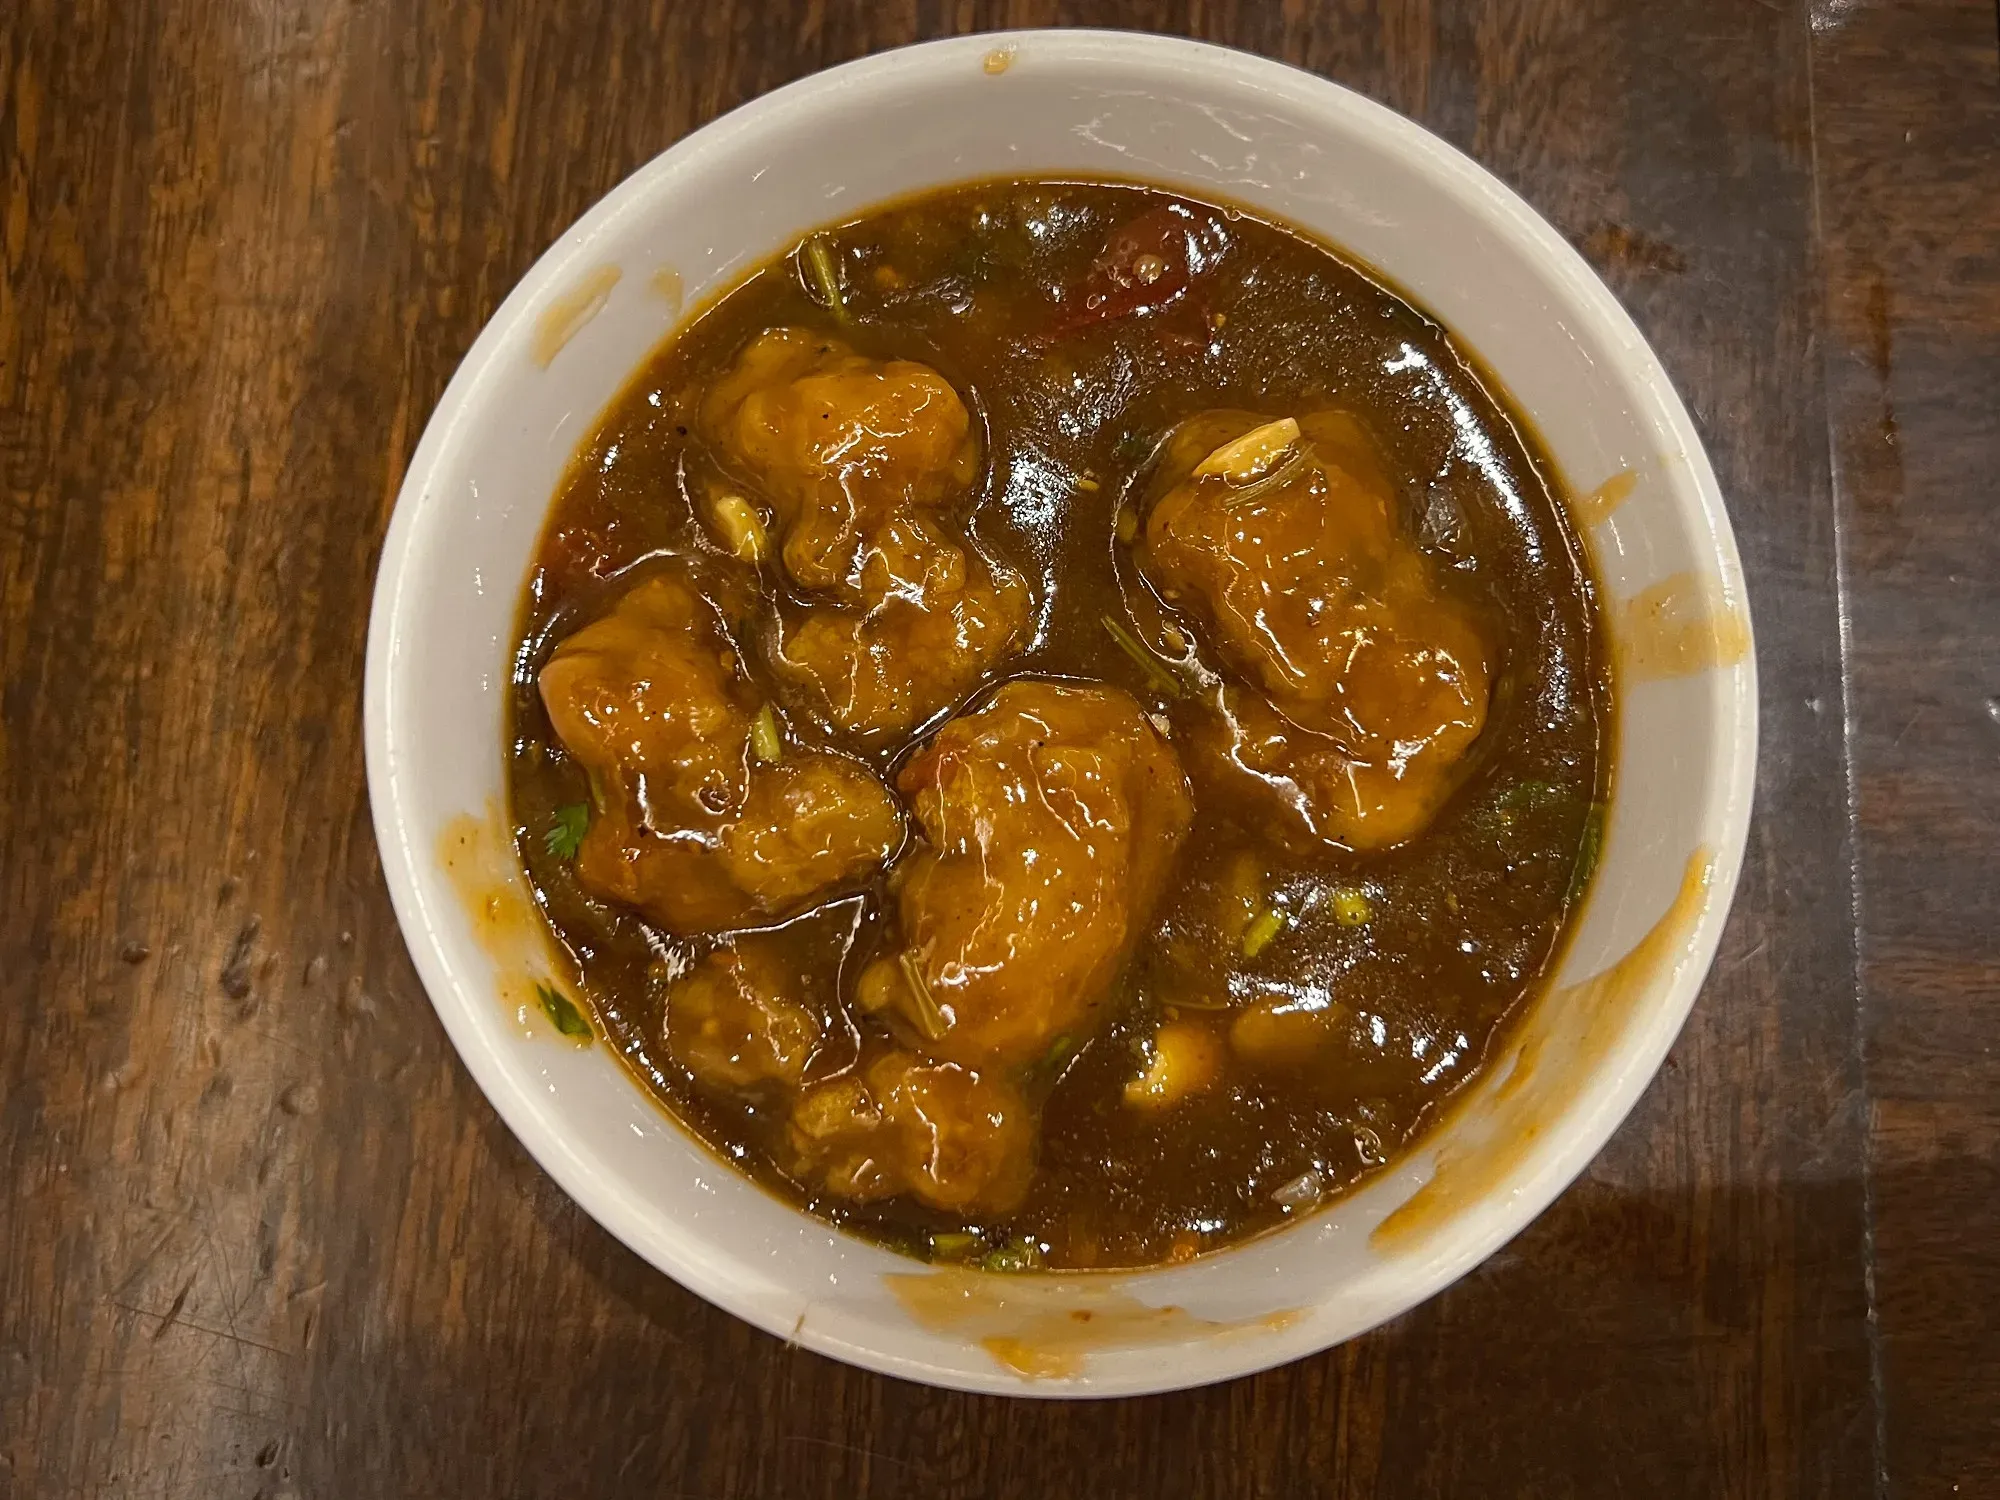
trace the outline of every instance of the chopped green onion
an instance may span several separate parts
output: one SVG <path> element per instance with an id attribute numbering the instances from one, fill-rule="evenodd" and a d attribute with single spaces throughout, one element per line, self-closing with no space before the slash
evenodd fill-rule
<path id="1" fill-rule="evenodd" d="M 574 859 L 591 821 L 591 808 L 587 802 L 559 807 L 552 815 L 552 825 L 544 832 L 544 845 L 549 854 L 560 859 Z"/>
<path id="2" fill-rule="evenodd" d="M 934 998 L 915 958 L 907 949 L 898 955 L 898 961 L 910 989 L 916 1014 L 912 1018 L 927 1040 L 935 1041 L 940 1039 L 950 1030 L 941 1010 Z"/>
<path id="3" fill-rule="evenodd" d="M 1129 429 L 1121 435 L 1113 449 L 1113 458 L 1122 462 L 1133 462 L 1148 456 L 1153 446 L 1153 441 L 1147 434 L 1136 429 Z"/>
<path id="4" fill-rule="evenodd" d="M 982 1268 L 989 1271 L 1007 1273 L 1028 1271 L 1037 1268 L 1041 1259 L 1041 1249 L 1037 1243 L 1025 1236 L 1019 1236 L 986 1254 L 980 1261 Z"/>
<path id="5" fill-rule="evenodd" d="M 1526 779 L 1509 785 L 1495 800 L 1495 806 L 1511 809 L 1541 805 L 1561 799 L 1563 794 L 1557 787 L 1543 780 Z"/>
<path id="6" fill-rule="evenodd" d="M 1341 926 L 1358 927 L 1366 924 L 1372 919 L 1373 909 L 1366 892 L 1357 887 L 1337 886 L 1332 889 L 1331 898 L 1335 918 Z"/>
<path id="7" fill-rule="evenodd" d="M 1579 845 L 1577 857 L 1566 896 L 1567 901 L 1573 903 L 1582 896 L 1595 872 L 1601 856 L 1607 810 L 1605 803 L 1594 803 L 1586 817 Z"/>
<path id="8" fill-rule="evenodd" d="M 1479 820 L 1497 828 L 1503 834 L 1512 829 L 1523 816 L 1530 816 L 1568 801 L 1575 795 L 1546 781 L 1534 779 L 1526 779 L 1507 785 L 1477 816 Z"/>
<path id="9" fill-rule="evenodd" d="M 1290 916 L 1282 910 L 1274 907 L 1266 910 L 1253 921 L 1245 932 L 1242 942 L 1244 956 L 1254 958 L 1290 924 Z"/>
<path id="10" fill-rule="evenodd" d="M 846 322 L 848 316 L 840 290 L 838 273 L 829 244 L 823 235 L 815 235 L 804 241 L 804 254 L 813 283 L 823 303 L 838 321 Z"/>
<path id="11" fill-rule="evenodd" d="M 930 1257 L 935 1260 L 957 1261 L 966 1259 L 982 1243 L 978 1234 L 970 1232 L 953 1231 L 933 1233 L 929 1240 Z"/>
<path id="12" fill-rule="evenodd" d="M 537 982 L 536 988 L 541 1007 L 559 1034 L 586 1042 L 594 1039 L 593 1028 L 572 1000 L 549 984 Z"/>
<path id="13" fill-rule="evenodd" d="M 1184 686 L 1157 656 L 1147 648 L 1129 631 L 1109 615 L 1101 616 L 1101 622 L 1116 644 L 1127 653 L 1140 668 L 1151 684 L 1166 696 L 1178 698 L 1184 694 Z"/>
<path id="14" fill-rule="evenodd" d="M 771 706 L 766 703 L 760 710 L 752 724 L 751 739 L 753 752 L 759 761 L 773 765 L 783 759 L 783 742 L 775 714 Z"/>
<path id="15" fill-rule="evenodd" d="M 1081 1049 L 1074 1038 L 1066 1033 L 1057 1037 L 1042 1058 L 1027 1067 L 1023 1082 L 1031 1088 L 1053 1085 L 1060 1080 L 1071 1061 L 1077 1056 Z"/>

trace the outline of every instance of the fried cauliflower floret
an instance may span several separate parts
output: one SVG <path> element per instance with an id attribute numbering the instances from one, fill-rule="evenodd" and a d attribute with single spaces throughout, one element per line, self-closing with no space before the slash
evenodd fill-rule
<path id="1" fill-rule="evenodd" d="M 847 1074 L 807 1090 L 794 1107 L 788 1131 L 798 1173 L 839 1197 L 865 1202 L 906 1193 L 934 1207 L 975 1215 L 1011 1212 L 1024 1197 L 1033 1172 L 1036 1120 L 1021 1094 L 999 1074 L 896 1049 L 879 1054 Z"/>
<path id="2" fill-rule="evenodd" d="M 1166 600 L 1192 616 L 1203 639 L 1243 681 L 1221 687 L 1197 748 L 1211 772 L 1255 778 L 1315 837 L 1357 849 L 1391 846 L 1419 833 L 1456 784 L 1455 773 L 1485 724 L 1494 658 L 1470 611 L 1442 584 L 1426 558 L 1396 524 L 1392 493 L 1357 422 L 1339 412 L 1268 422 L 1241 412 L 1213 412 L 1189 420 L 1170 442 L 1162 467 L 1168 485 L 1148 511 L 1138 549 L 1138 565 Z"/>
<path id="3" fill-rule="evenodd" d="M 838 342 L 795 329 L 773 329 L 753 340 L 703 403 L 703 425 L 725 462 L 769 502 L 784 572 L 809 597 L 784 608 L 773 666 L 827 722 L 871 744 L 908 731 L 961 701 L 1023 637 L 1032 604 L 1023 578 L 978 547 L 950 515 L 978 472 L 978 448 L 969 414 L 957 391 L 932 368 L 907 360 L 869 360 Z"/>
<path id="4" fill-rule="evenodd" d="M 1058 1035 L 1081 1036 L 1092 1028 L 1107 990 L 1144 926 L 1191 819 L 1192 803 L 1175 753 L 1129 695 L 1115 688 L 1023 679 L 1005 686 L 983 709 L 951 721 L 905 769 L 900 781 L 924 836 L 896 873 L 894 893 L 903 946 L 872 964 L 860 979 L 860 1002 L 891 1016 L 927 1053 L 976 1065 L 1025 1063 L 1043 1056 Z"/>
<path id="5" fill-rule="evenodd" d="M 670 1054 L 702 1084 L 720 1091 L 744 1091 L 767 1083 L 796 1089 L 822 1039 L 822 1020 L 798 997 L 802 979 L 769 945 L 751 935 L 705 956 L 693 969 L 673 983 L 666 998 L 665 1031 Z"/>
<path id="6" fill-rule="evenodd" d="M 590 773 L 598 805 L 576 859 L 578 878 L 593 893 L 639 908 L 675 932 L 706 932 L 782 917 L 868 877 L 899 847 L 903 819 L 887 787 L 864 765 L 828 752 L 783 745 L 774 717 L 765 722 L 781 753 L 775 761 L 760 760 L 752 743 L 762 706 L 719 617 L 687 579 L 670 573 L 652 576 L 626 593 L 609 613 L 562 641 L 539 675 L 540 694 L 562 746 Z"/>

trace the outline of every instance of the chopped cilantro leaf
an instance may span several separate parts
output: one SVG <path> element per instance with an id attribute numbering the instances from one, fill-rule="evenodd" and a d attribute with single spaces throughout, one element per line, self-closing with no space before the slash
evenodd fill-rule
<path id="1" fill-rule="evenodd" d="M 588 1042 L 594 1039 L 593 1029 L 576 1004 L 560 991 L 547 983 L 538 983 L 536 988 L 542 1009 L 561 1035 Z"/>
<path id="2" fill-rule="evenodd" d="M 544 846 L 550 854 L 560 859 L 574 859 L 591 820 L 591 809 L 588 803 L 579 803 L 558 808 L 553 815 L 553 822 L 544 835 Z"/>

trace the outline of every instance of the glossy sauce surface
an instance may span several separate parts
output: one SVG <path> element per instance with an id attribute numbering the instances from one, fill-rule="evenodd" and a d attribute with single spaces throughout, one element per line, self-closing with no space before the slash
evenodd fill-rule
<path id="1" fill-rule="evenodd" d="M 523 608 L 510 784 L 521 855 L 591 1009 L 640 1077 L 693 1129 L 767 1185 L 831 1219 L 915 1254 L 1000 1267 L 1139 1265 L 1200 1252 L 1311 1210 L 1405 1148 L 1544 981 L 1591 865 L 1609 774 L 1607 661 L 1590 582 L 1544 461 L 1443 329 L 1323 247 L 1242 214 L 1126 185 L 983 184 L 913 201 L 827 233 L 731 292 L 653 356 L 580 449 L 551 514 Z"/>

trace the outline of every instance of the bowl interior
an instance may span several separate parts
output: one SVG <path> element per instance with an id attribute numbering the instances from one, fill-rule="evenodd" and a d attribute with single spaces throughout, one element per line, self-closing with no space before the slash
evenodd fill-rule
<path id="1" fill-rule="evenodd" d="M 1587 1163 L 1638 1096 L 1678 1031 L 1714 949 L 1741 857 L 1754 753 L 1754 677 L 1740 568 L 1711 472 L 1665 375 L 1622 311 L 1556 233 L 1485 173 L 1408 122 L 1312 76 L 1212 47 L 1148 37 L 1070 32 L 961 39 L 868 59 L 775 93 L 692 136 L 629 179 L 549 251 L 493 318 L 442 399 L 408 474 L 385 550 L 368 650 L 369 781 L 391 890 L 418 969 L 453 1040 L 484 1090 L 540 1162 L 610 1231 L 692 1289 L 771 1331 L 866 1366 L 940 1384 L 1035 1394 L 1122 1394 L 1206 1382 L 1272 1364 L 1350 1337 L 1432 1293 L 1516 1233 Z M 1060 173 L 1147 179 L 1289 221 L 1381 268 L 1482 358 L 1534 423 L 1573 491 L 1610 487 L 1584 518 L 1619 656 L 1617 776 L 1602 865 L 1557 988 L 1424 1148 L 1354 1195 L 1283 1233 L 1168 1271 L 1086 1278 L 942 1277 L 834 1232 L 770 1198 L 681 1134 L 607 1053 L 561 1039 L 532 1005 L 532 980 L 547 970 L 504 832 L 501 740 L 512 624 L 530 553 L 563 464 L 632 371 L 685 314 L 812 228 L 913 191 L 979 177 Z"/>

